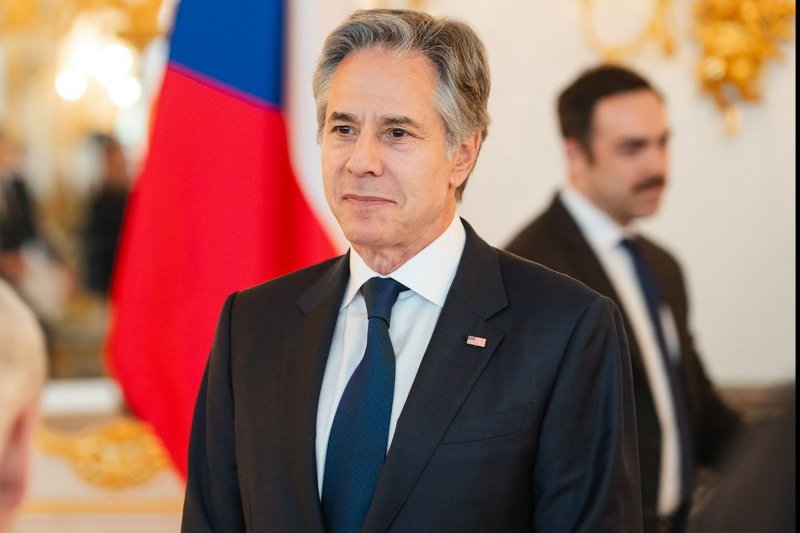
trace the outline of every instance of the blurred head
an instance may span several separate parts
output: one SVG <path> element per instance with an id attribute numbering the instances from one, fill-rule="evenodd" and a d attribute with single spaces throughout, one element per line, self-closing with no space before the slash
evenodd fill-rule
<path id="1" fill-rule="evenodd" d="M 657 211 L 667 182 L 669 130 L 662 97 L 647 80 L 630 70 L 619 66 L 603 65 L 584 72 L 561 93 L 558 99 L 558 113 L 570 178 L 573 185 L 594 204 L 621 225 L 626 225 L 636 218 L 649 216 Z"/>
<path id="2" fill-rule="evenodd" d="M 38 418 L 38 404 L 46 373 L 45 348 L 43 334 L 32 312 L 19 298 L 8 285 L 0 280 L 0 532 L 6 531 L 23 498 L 27 482 L 31 441 Z"/>

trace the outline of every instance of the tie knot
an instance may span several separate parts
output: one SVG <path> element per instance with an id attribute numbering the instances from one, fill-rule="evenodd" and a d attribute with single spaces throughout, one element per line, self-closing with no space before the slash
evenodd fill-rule
<path id="1" fill-rule="evenodd" d="M 640 254 L 640 250 L 638 242 L 634 238 L 630 238 L 626 237 L 621 240 L 620 243 L 621 246 L 626 249 L 627 252 L 632 255 L 637 256 Z"/>
<path id="2" fill-rule="evenodd" d="M 387 325 L 390 323 L 392 308 L 400 292 L 408 290 L 404 285 L 391 278 L 387 278 L 373 277 L 363 284 L 361 291 L 366 303 L 368 318 L 376 317 L 385 321 Z"/>

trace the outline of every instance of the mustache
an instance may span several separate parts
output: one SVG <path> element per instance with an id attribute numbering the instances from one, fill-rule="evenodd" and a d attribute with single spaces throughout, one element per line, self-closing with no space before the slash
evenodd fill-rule
<path id="1" fill-rule="evenodd" d="M 634 192 L 642 192 L 654 187 L 665 187 L 666 183 L 666 177 L 662 175 L 655 175 L 657 176 L 652 176 L 645 179 L 634 187 Z"/>

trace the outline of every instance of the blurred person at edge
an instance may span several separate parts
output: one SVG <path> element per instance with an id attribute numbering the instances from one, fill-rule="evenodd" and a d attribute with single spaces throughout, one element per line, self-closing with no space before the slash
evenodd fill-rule
<path id="1" fill-rule="evenodd" d="M 771 392 L 770 410 L 748 424 L 744 431 L 740 432 L 734 444 L 722 463 L 719 475 L 707 499 L 698 509 L 689 526 L 689 533 L 792 533 L 796 530 L 796 383 L 792 382 L 776 386 Z"/>
<path id="2" fill-rule="evenodd" d="M 56 322 L 61 318 L 66 299 L 74 287 L 74 274 L 64 256 L 43 229 L 34 196 L 21 169 L 20 150 L 14 139 L 0 129 L 0 279 L 5 280 L 34 312 L 44 333 L 47 344 L 51 345 Z"/>
<path id="3" fill-rule="evenodd" d="M 28 479 L 30 450 L 32 445 L 32 437 L 38 422 L 40 394 L 46 377 L 44 340 L 42 332 L 33 313 L 4 281 L 0 280 L 0 533 L 9 531 L 13 519 L 24 497 Z"/>

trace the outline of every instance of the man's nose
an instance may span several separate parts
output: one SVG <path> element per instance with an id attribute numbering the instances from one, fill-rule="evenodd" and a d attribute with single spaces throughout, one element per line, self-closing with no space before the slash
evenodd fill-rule
<path id="1" fill-rule="evenodd" d="M 365 132 L 358 136 L 354 144 L 346 165 L 346 169 L 351 173 L 357 176 L 380 176 L 382 173 L 382 156 L 383 148 L 379 140 L 372 134 Z"/>

